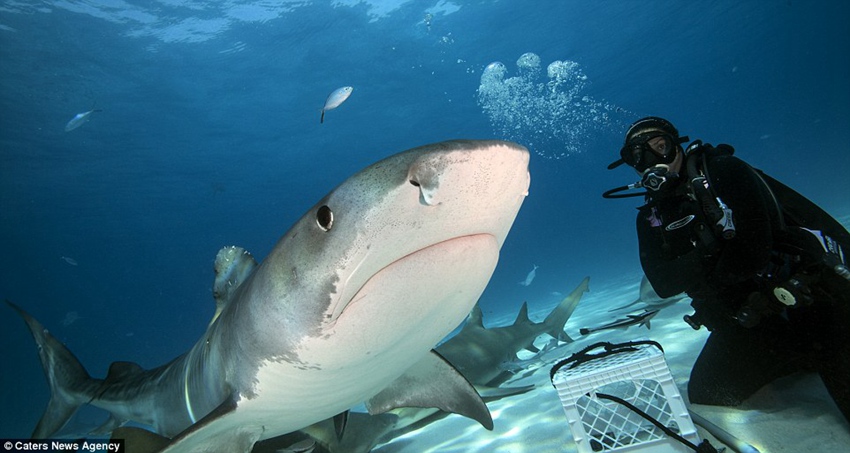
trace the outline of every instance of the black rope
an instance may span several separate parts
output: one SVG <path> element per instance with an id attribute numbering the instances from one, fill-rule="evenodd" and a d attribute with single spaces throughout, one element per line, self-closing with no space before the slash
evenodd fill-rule
<path id="1" fill-rule="evenodd" d="M 645 345 L 651 345 L 656 347 L 663 353 L 663 347 L 658 343 L 654 341 L 646 340 L 648 341 L 633 341 L 621 343 L 599 342 L 591 345 L 573 354 L 569 357 L 556 363 L 550 371 L 550 381 L 553 381 L 555 374 L 563 367 L 571 363 L 569 369 L 573 369 L 582 364 L 597 359 L 624 352 L 632 352 L 637 350 L 636 346 Z M 604 348 L 604 352 L 600 352 L 595 354 L 589 352 L 599 347 Z"/>
<path id="2" fill-rule="evenodd" d="M 719 451 L 713 447 L 708 440 L 703 440 L 700 445 L 696 445 L 686 439 L 645 412 L 624 399 L 611 395 L 603 393 L 596 393 L 597 397 L 615 402 L 626 407 L 657 427 L 670 437 L 676 440 L 690 448 L 694 451 L 700 453 L 716 453 Z"/>

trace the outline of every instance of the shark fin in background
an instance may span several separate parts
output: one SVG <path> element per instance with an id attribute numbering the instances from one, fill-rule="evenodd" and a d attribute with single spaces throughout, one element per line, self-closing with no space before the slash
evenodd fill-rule
<path id="1" fill-rule="evenodd" d="M 41 324 L 21 308 L 7 300 L 7 304 L 17 311 L 27 324 L 38 347 L 38 354 L 51 390 L 51 398 L 43 415 L 31 436 L 34 440 L 45 438 L 60 430 L 70 419 L 79 408 L 93 399 L 101 381 L 92 379 L 77 358 Z"/>
<path id="2" fill-rule="evenodd" d="M 547 328 L 547 333 L 554 338 L 563 341 L 570 342 L 573 340 L 564 332 L 564 326 L 576 308 L 581 299 L 582 295 L 589 290 L 589 277 L 585 277 L 581 283 L 565 298 L 559 304 L 543 321 Z"/>
<path id="3" fill-rule="evenodd" d="M 344 434 L 348 422 L 349 416 L 350 411 L 346 411 L 333 417 L 334 426 L 334 430 L 336 435 L 338 439 L 341 439 Z"/>
<path id="4" fill-rule="evenodd" d="M 216 320 L 223 309 L 234 295 L 237 289 L 251 274 L 258 264 L 251 254 L 243 248 L 234 246 L 223 247 L 217 254 L 214 265 L 215 277 L 213 288 L 213 292 L 216 303 L 216 311 L 210 323 L 210 325 Z"/>
<path id="5" fill-rule="evenodd" d="M 367 402 L 366 407 L 371 415 L 380 414 L 396 408 L 409 407 L 433 407 L 448 412 L 462 415 L 477 421 L 488 430 L 493 430 L 493 421 L 489 410 L 473 386 L 450 364 L 433 350 L 387 387 Z"/>
<path id="6" fill-rule="evenodd" d="M 483 314 L 480 306 L 476 303 L 468 316 L 467 322 L 464 326 L 464 328 L 468 326 L 468 327 L 479 328 L 484 329 L 483 320 Z"/>
<path id="7" fill-rule="evenodd" d="M 521 308 L 513 325 L 513 327 L 526 327 L 531 328 L 535 324 L 531 322 L 528 316 L 528 311 L 527 302 L 523 302 Z M 536 353 L 540 350 L 534 345 L 534 341 L 533 339 L 523 348 L 529 351 Z"/>
<path id="8" fill-rule="evenodd" d="M 513 325 L 515 326 L 520 325 L 531 324 L 528 315 L 528 311 L 527 302 L 524 301 L 518 314 Z"/>

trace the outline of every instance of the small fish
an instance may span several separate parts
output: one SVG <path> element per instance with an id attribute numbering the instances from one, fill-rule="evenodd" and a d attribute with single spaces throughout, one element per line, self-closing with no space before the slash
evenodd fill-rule
<path id="1" fill-rule="evenodd" d="M 71 311 L 66 313 L 65 317 L 62 322 L 63 326 L 69 326 L 75 322 L 76 321 L 82 318 L 76 311 Z"/>
<path id="2" fill-rule="evenodd" d="M 320 123 L 323 123 L 323 120 L 325 112 L 336 108 L 344 102 L 351 94 L 354 88 L 350 86 L 345 86 L 337 89 L 330 93 L 321 111 Z"/>
<path id="3" fill-rule="evenodd" d="M 95 112 L 101 112 L 101 109 L 93 109 L 86 112 L 76 114 L 65 126 L 64 130 L 67 132 L 71 131 L 79 127 L 89 120 L 91 114 Z"/>
<path id="4" fill-rule="evenodd" d="M 70 257 L 63 256 L 59 257 L 68 264 L 72 266 L 78 266 L 78 262 L 74 259 Z"/>
<path id="5" fill-rule="evenodd" d="M 585 335 L 607 329 L 624 329 L 636 324 L 640 326 L 646 325 L 647 329 L 651 328 L 650 320 L 660 311 L 656 309 L 657 310 L 646 310 L 642 313 L 638 314 L 629 314 L 624 318 L 618 319 L 608 324 L 593 328 L 584 328 L 580 329 L 580 334 Z"/>
<path id="6" fill-rule="evenodd" d="M 539 267 L 537 265 L 533 265 L 533 269 L 528 273 L 524 281 L 519 282 L 519 285 L 525 286 L 529 286 L 532 282 L 536 276 L 536 271 Z"/>

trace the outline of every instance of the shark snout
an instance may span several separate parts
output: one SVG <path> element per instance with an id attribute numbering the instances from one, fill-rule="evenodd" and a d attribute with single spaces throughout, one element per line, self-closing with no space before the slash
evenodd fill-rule
<path id="1" fill-rule="evenodd" d="M 426 206 L 437 206 L 451 200 L 474 206 L 489 206 L 488 209 L 512 209 L 513 205 L 519 205 L 528 193 L 530 182 L 530 174 L 528 170 L 529 154 L 525 148 L 510 143 L 493 141 L 486 146 L 469 149 L 464 148 L 448 151 L 439 149 L 434 152 L 423 154 L 409 166 L 407 181 L 419 190 L 419 204 Z M 506 204 L 505 208 L 494 208 L 494 204 Z"/>

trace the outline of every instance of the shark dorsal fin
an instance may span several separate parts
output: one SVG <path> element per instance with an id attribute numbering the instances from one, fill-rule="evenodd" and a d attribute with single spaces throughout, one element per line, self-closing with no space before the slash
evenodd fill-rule
<path id="1" fill-rule="evenodd" d="M 527 301 L 524 301 L 522 306 L 513 325 L 521 325 L 530 323 L 528 316 L 528 312 Z"/>
<path id="2" fill-rule="evenodd" d="M 216 311 L 210 323 L 211 324 L 216 320 L 223 309 L 231 299 L 240 285 L 248 278 L 257 266 L 257 263 L 253 256 L 243 248 L 234 246 L 223 247 L 217 254 L 214 265 L 215 275 L 213 290 L 216 306 Z"/>
<path id="3" fill-rule="evenodd" d="M 469 327 L 484 328 L 483 321 L 483 313 L 478 303 L 476 303 L 470 312 L 468 317 L 467 322 L 464 328 Z"/>

